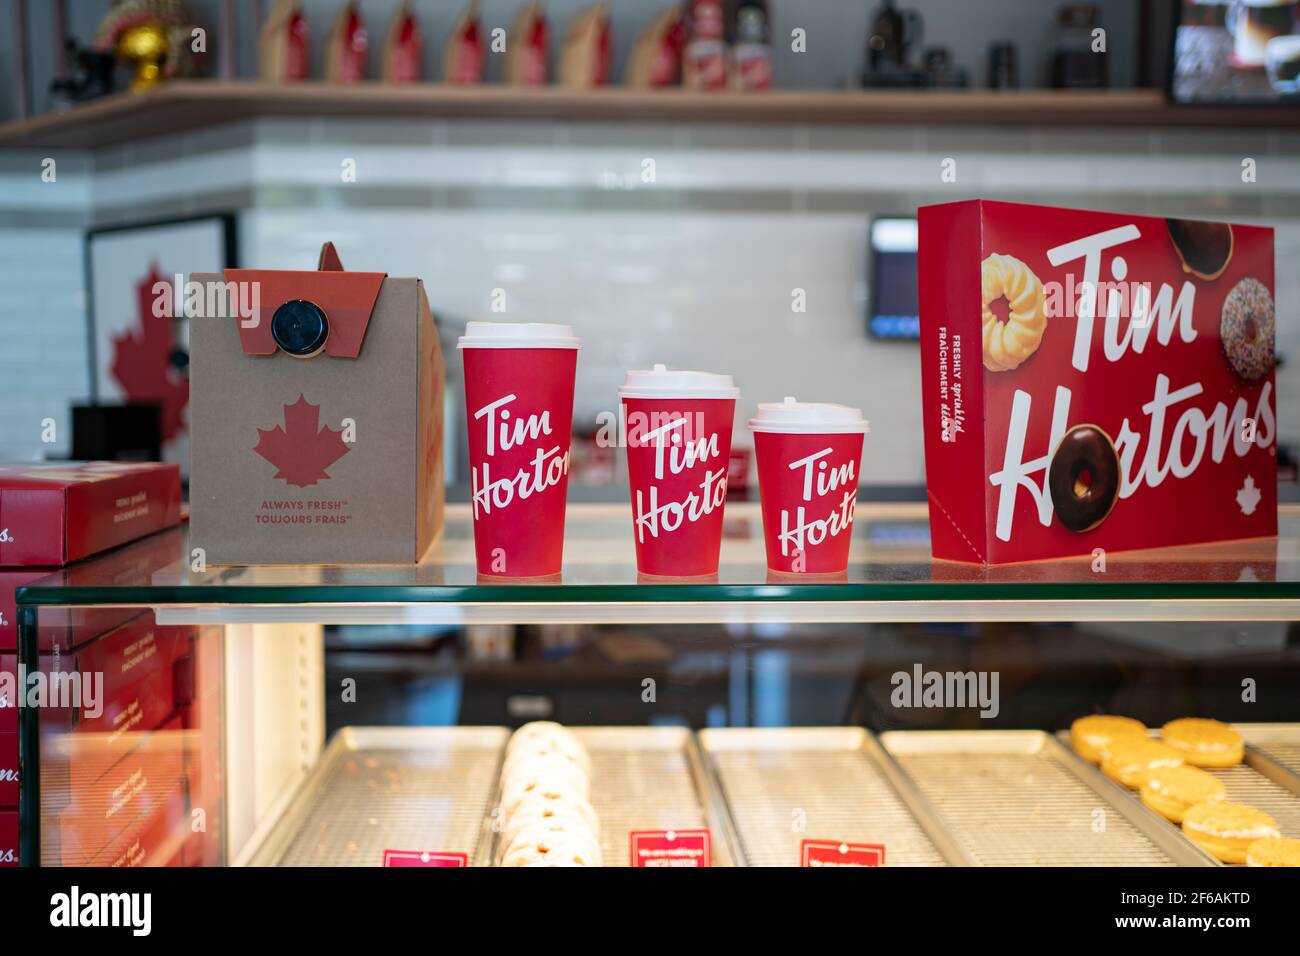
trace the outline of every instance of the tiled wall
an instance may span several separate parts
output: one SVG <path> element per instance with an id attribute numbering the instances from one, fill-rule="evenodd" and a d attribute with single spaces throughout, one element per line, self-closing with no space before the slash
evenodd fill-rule
<path id="1" fill-rule="evenodd" d="M 0 157 L 0 460 L 35 460 L 66 455 L 70 447 L 69 403 L 87 397 L 89 377 L 83 263 L 84 228 L 89 216 L 89 163 L 85 157 L 60 157 L 53 168 L 54 181 L 42 180 L 42 155 L 25 153 Z"/>
<path id="2" fill-rule="evenodd" d="M 736 423 L 741 429 L 755 402 L 791 395 L 860 404 L 873 421 L 864 476 L 871 483 L 917 482 L 924 473 L 918 422 L 919 361 L 915 345 L 872 342 L 865 334 L 866 225 L 873 214 L 911 213 L 919 204 L 976 196 L 1277 224 L 1279 349 L 1290 356 L 1300 344 L 1300 275 L 1286 265 L 1300 257 L 1300 135 L 1267 131 L 1208 132 L 890 127 L 692 126 L 502 122 L 265 121 L 218 128 L 160 143 L 128 144 L 96 155 L 92 188 L 95 220 L 102 224 L 228 208 L 242 209 L 240 243 L 244 264 L 306 268 L 324 239 L 335 240 L 348 267 L 422 276 L 448 329 L 471 318 L 490 318 L 493 290 L 505 290 L 506 319 L 572 322 L 584 339 L 577 405 L 580 420 L 613 408 L 624 369 L 658 362 L 732 372 L 744 392 Z M 1282 436 L 1300 437 L 1300 390 L 1300 362 L 1279 371 Z M 938 163 L 947 156 L 958 160 L 958 182 L 941 184 Z M 1241 157 L 1257 159 L 1258 182 L 1241 183 Z M 791 311 L 793 290 L 806 292 L 807 312 Z M 0 443 L 20 440 L 16 426 L 4 425 Z M 645 160 L 654 160 L 655 182 L 642 181 Z M 356 182 L 342 181 L 348 160 L 355 161 Z"/>

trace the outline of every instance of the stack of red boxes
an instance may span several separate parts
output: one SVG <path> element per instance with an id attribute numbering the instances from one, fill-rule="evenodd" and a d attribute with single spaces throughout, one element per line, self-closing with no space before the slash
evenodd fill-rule
<path id="1" fill-rule="evenodd" d="M 9 579 L 16 576 L 0 570 L 0 866 L 18 866 L 18 748 L 16 700 L 11 699 L 15 693 L 7 688 L 16 688 L 17 661 L 16 656 L 16 621 L 12 604 L 13 586 Z"/>
<path id="2" fill-rule="evenodd" d="M 179 523 L 180 519 L 179 468 L 160 464 L 72 463 L 0 466 L 0 856 L 0 865 L 18 865 L 18 713 L 28 686 L 19 679 L 17 589 L 59 572 L 65 580 L 78 573 L 76 562 Z M 172 669 L 182 652 L 188 658 L 189 630 L 177 629 L 164 640 L 152 633 L 152 617 L 132 608 L 43 609 L 38 626 L 39 663 L 25 662 L 25 669 L 53 673 L 102 674 L 101 694 L 79 706 L 42 708 L 40 718 L 43 756 L 48 742 L 51 761 L 42 767 L 42 810 L 72 807 L 102 789 L 98 782 L 130 751 L 131 734 L 156 727 L 172 713 Z M 62 762 L 59 753 L 79 748 L 65 743 L 82 736 L 97 743 L 79 745 L 92 758 Z M 127 574 L 146 556 L 122 557 L 127 550 L 100 560 L 120 565 Z M 64 834 L 51 818 L 45 847 L 62 846 Z M 118 802 L 141 782 L 136 776 L 113 787 Z M 97 858 L 107 848 L 95 845 Z M 126 803 L 119 810 L 129 817 Z"/>
<path id="3" fill-rule="evenodd" d="M 148 611 L 60 660 L 58 672 L 81 675 L 83 688 L 102 675 L 102 688 L 93 707 L 75 707 L 61 727 L 42 736 L 41 806 L 48 822 L 43 831 L 43 858 L 75 866 L 156 865 L 179 862 L 184 837 L 188 836 L 187 814 L 186 753 L 189 743 L 177 711 L 177 691 L 191 684 L 194 628 L 157 626 Z"/>

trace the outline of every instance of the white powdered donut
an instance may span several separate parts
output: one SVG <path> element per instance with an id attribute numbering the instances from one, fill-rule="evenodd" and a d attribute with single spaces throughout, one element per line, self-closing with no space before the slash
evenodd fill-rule
<path id="1" fill-rule="evenodd" d="M 562 858 L 558 859 L 553 858 L 545 860 L 538 860 L 521 865 L 525 867 L 543 867 L 548 868 L 571 867 L 582 867 L 587 865 L 572 858 Z"/>
<path id="2" fill-rule="evenodd" d="M 550 721 L 535 721 L 524 724 L 513 733 L 507 744 L 507 755 L 515 748 L 528 742 L 541 740 L 566 739 L 574 743 L 578 742 L 576 736 L 568 729 L 558 723 Z"/>
<path id="3" fill-rule="evenodd" d="M 591 837 L 569 832 L 542 831 L 524 831 L 503 856 L 501 865 L 507 867 L 538 865 L 601 866 L 603 862 L 599 847 Z"/>
<path id="4" fill-rule="evenodd" d="M 508 789 L 511 784 L 531 776 L 542 776 L 566 778 L 580 784 L 585 790 L 589 788 L 590 776 L 577 763 L 557 756 L 521 754 L 520 759 L 514 761 L 507 767 L 503 767 L 500 777 L 503 790 Z"/>
<path id="5" fill-rule="evenodd" d="M 560 808 L 543 808 L 541 812 L 516 812 L 505 824 L 500 835 L 500 846 L 505 849 L 512 845 L 522 832 L 541 828 L 552 828 L 557 832 L 564 830 L 589 834 L 594 841 L 599 842 L 599 829 L 590 822 L 577 808 L 575 802 L 569 801 Z"/>
<path id="6" fill-rule="evenodd" d="M 569 819 L 551 818 L 546 820 L 536 821 L 523 826 L 509 841 L 501 843 L 501 856 L 508 856 L 512 850 L 520 846 L 531 845 L 538 845 L 549 842 L 562 841 L 582 851 L 584 858 L 591 860 L 598 859 L 601 853 L 599 841 L 583 821 L 577 818 Z"/>
<path id="7" fill-rule="evenodd" d="M 531 794 L 540 794 L 552 799 L 564 797 L 585 800 L 589 797 L 589 786 L 585 777 L 576 767 L 559 765 L 514 774 L 509 781 L 503 781 L 501 808 L 508 819 L 515 811 L 522 801 Z"/>
<path id="8" fill-rule="evenodd" d="M 503 776 L 509 775 L 513 769 L 523 763 L 536 759 L 544 759 L 569 762 L 575 764 L 588 776 L 591 772 L 591 760 L 586 750 L 576 739 L 561 737 L 538 738 L 524 742 L 508 751 L 502 769 Z"/>
<path id="9" fill-rule="evenodd" d="M 600 835 L 599 817 L 587 800 L 563 794 L 532 793 L 522 799 L 515 807 L 513 812 L 505 821 L 502 831 L 503 843 L 510 843 L 522 827 L 531 821 L 555 818 L 565 819 L 576 818 L 584 822 L 594 835 Z"/>

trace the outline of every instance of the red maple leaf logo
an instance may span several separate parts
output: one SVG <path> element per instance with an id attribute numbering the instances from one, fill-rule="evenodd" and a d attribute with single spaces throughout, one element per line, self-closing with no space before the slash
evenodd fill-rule
<path id="1" fill-rule="evenodd" d="M 155 262 L 147 275 L 137 286 L 137 318 L 135 326 L 112 339 L 113 355 L 111 374 L 131 402 L 158 403 L 162 409 L 162 440 L 169 443 L 184 427 L 184 411 L 189 401 L 189 380 L 171 364 L 171 356 L 176 347 L 170 304 L 172 293 L 171 284 L 161 276 Z M 161 282 L 167 286 L 166 299 L 168 306 L 163 316 L 154 315 L 154 285 Z"/>
<path id="2" fill-rule="evenodd" d="M 342 431 L 319 425 L 320 406 L 310 404 L 301 393 L 299 399 L 293 404 L 283 406 L 283 426 L 277 426 L 273 429 L 258 429 L 259 441 L 253 450 L 278 468 L 275 476 L 296 487 L 307 487 L 330 477 L 325 469 L 351 450 L 342 439 Z"/>

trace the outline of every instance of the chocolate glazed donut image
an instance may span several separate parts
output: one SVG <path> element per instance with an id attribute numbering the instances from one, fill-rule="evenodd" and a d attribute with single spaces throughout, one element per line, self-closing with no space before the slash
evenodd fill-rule
<path id="1" fill-rule="evenodd" d="M 1206 281 L 1213 281 L 1222 274 L 1232 256 L 1234 241 L 1231 225 L 1226 223 L 1167 218 L 1165 220 L 1170 239 L 1180 259 L 1184 271 Z"/>
<path id="2" fill-rule="evenodd" d="M 1054 453 L 1049 467 L 1048 484 L 1056 516 L 1067 529 L 1079 533 L 1091 530 L 1100 524 L 1109 514 L 1117 500 L 1120 480 L 1118 457 L 1111 439 L 1099 426 L 1081 423 L 1067 431 Z"/>

